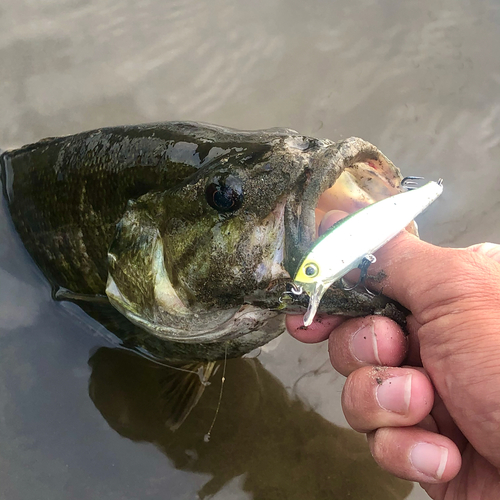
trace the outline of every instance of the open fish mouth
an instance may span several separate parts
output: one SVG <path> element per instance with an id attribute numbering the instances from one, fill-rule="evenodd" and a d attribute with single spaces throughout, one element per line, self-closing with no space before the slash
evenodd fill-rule
<path id="1" fill-rule="evenodd" d="M 353 137 L 326 148 L 322 155 L 316 155 L 311 164 L 311 169 L 306 174 L 306 182 L 300 191 L 289 198 L 285 212 L 286 238 L 286 252 L 285 267 L 292 277 L 295 273 L 298 265 L 317 237 L 320 223 L 326 213 L 333 210 L 340 210 L 351 213 L 375 202 L 401 192 L 401 183 L 402 177 L 398 168 L 373 145 L 361 139 Z M 416 234 L 416 225 L 409 229 Z"/>

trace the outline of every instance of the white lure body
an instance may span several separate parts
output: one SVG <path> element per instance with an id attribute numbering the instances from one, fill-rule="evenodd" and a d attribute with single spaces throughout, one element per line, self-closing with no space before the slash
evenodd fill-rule
<path id="1" fill-rule="evenodd" d="M 308 326 L 312 323 L 322 296 L 330 285 L 361 264 L 364 258 L 376 251 L 393 238 L 440 196 L 443 190 L 442 180 L 436 182 L 432 181 L 419 188 L 403 192 L 370 205 L 346 217 L 330 228 L 317 240 L 311 250 L 302 261 L 293 282 L 311 296 L 309 306 L 304 318 L 304 325 Z"/>

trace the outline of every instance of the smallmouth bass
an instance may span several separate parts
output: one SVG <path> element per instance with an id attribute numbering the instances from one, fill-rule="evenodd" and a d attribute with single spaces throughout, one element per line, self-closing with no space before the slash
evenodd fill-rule
<path id="1" fill-rule="evenodd" d="M 152 124 L 104 128 L 71 136 L 49 138 L 0 155 L 2 184 L 13 222 L 28 252 L 52 285 L 55 299 L 72 301 L 120 337 L 126 346 L 147 352 L 154 357 L 178 362 L 207 361 L 238 356 L 266 343 L 284 331 L 284 315 L 288 312 L 302 313 L 307 306 L 307 298 L 290 303 L 281 299 L 303 256 L 316 237 L 321 214 L 332 209 L 353 210 L 400 192 L 401 172 L 374 146 L 356 137 L 339 142 L 304 136 L 290 129 L 243 131 L 192 122 L 168 122 Z M 350 316 L 385 314 L 403 323 L 405 311 L 384 297 L 373 297 L 358 290 L 346 291 L 332 286 L 324 297 L 319 311 Z"/>

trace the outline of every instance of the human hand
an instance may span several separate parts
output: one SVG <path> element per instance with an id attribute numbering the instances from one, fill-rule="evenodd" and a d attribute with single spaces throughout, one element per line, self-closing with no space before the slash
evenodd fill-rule
<path id="1" fill-rule="evenodd" d="M 383 293 L 399 302 L 413 313 L 408 319 L 409 336 L 405 337 L 397 324 L 381 316 L 351 319 L 330 317 L 303 329 L 301 316 L 288 316 L 287 328 L 295 338 L 307 342 L 316 342 L 329 339 L 330 358 L 334 367 L 347 378 L 342 397 L 342 404 L 347 421 L 356 430 L 367 433 L 371 452 L 381 466 L 399 477 L 419 482 L 434 500 L 500 499 L 500 246 L 489 244 L 476 245 L 467 249 L 449 249 L 433 246 L 403 232 L 377 252 L 377 262 L 369 268 L 372 274 L 383 269 L 387 276 L 383 283 Z M 326 221 L 325 228 L 338 219 L 338 213 L 332 221 Z"/>

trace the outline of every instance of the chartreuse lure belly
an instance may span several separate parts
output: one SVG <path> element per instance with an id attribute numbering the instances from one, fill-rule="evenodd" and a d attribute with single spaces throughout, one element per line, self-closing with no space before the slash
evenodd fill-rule
<path id="1" fill-rule="evenodd" d="M 308 308 L 304 317 L 304 325 L 308 326 L 312 323 L 322 297 L 329 286 L 357 267 L 365 267 L 375 260 L 373 253 L 393 238 L 440 196 L 443 190 L 442 179 L 436 182 L 432 181 L 418 188 L 409 190 L 372 204 L 346 217 L 327 230 L 314 244 L 311 250 L 303 259 L 294 278 L 294 283 L 309 295 L 310 299 Z"/>

